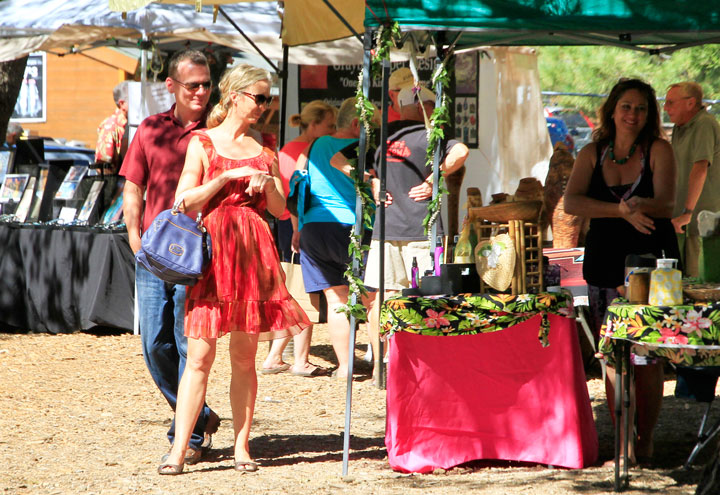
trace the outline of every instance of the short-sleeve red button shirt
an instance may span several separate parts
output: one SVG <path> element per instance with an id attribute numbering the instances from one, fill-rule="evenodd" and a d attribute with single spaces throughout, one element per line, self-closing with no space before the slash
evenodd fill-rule
<path id="1" fill-rule="evenodd" d="M 146 190 L 145 206 L 142 223 L 142 231 L 146 230 L 158 213 L 173 206 L 176 187 L 184 165 L 186 152 L 192 131 L 205 128 L 205 114 L 201 120 L 186 127 L 174 116 L 175 104 L 171 109 L 166 112 L 153 115 L 142 121 L 135 134 L 122 165 L 120 175 Z"/>

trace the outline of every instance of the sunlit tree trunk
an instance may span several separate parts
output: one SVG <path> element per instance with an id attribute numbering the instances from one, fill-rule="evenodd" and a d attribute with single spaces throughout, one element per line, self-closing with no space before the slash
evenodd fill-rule
<path id="1" fill-rule="evenodd" d="M 0 144 L 5 142 L 6 131 L 9 120 L 12 115 L 22 82 L 24 72 L 28 56 L 8 62 L 0 62 Z"/>

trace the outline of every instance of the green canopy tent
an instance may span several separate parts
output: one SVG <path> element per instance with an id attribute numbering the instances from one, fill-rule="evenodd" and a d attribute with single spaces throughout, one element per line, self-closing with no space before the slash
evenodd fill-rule
<path id="1" fill-rule="evenodd" d="M 434 44 L 437 54 L 442 55 L 447 51 L 485 46 L 570 45 L 595 45 L 616 46 L 640 51 L 650 54 L 670 53 L 681 48 L 720 42 L 720 3 L 668 0 L 458 0 L 451 2 L 440 0 L 365 0 L 365 48 L 364 81 L 370 80 L 370 51 L 374 48 L 370 42 L 378 28 L 397 22 L 403 34 L 403 41 L 412 38 L 417 45 Z M 343 474 L 347 474 L 349 443 L 351 387 L 348 383 L 343 463 Z M 437 195 L 439 164 L 436 158 L 434 165 L 434 196 Z M 390 65 L 386 63 L 384 69 L 382 94 L 387 94 L 387 74 Z M 360 153 L 359 167 L 361 174 L 364 169 L 364 153 Z M 619 487 L 619 467 L 616 463 L 616 488 Z M 354 342 L 354 321 L 351 320 L 351 342 Z M 440 102 L 442 88 L 438 83 L 436 94 Z M 358 219 L 354 232 L 359 233 L 362 227 Z M 361 148 L 367 142 L 363 134 L 361 138 Z M 386 118 L 386 104 L 383 100 L 383 114 Z M 430 239 L 437 240 L 434 228 Z M 627 461 L 623 478 L 627 479 Z M 387 146 L 383 135 L 381 146 Z M 368 96 L 368 84 L 363 90 Z"/>
<path id="2" fill-rule="evenodd" d="M 697 2 L 690 0 L 457 0 L 451 3 L 440 0 L 406 0 L 400 1 L 366 0 L 365 28 L 375 29 L 389 20 L 398 22 L 403 31 L 427 30 L 433 32 L 462 33 L 456 48 L 495 45 L 610 45 L 653 53 L 667 53 L 684 47 L 720 42 L 720 5 L 716 2 Z"/>

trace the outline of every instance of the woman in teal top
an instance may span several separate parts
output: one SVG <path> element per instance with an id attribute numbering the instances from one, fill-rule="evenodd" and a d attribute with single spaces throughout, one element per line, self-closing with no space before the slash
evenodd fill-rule
<path id="1" fill-rule="evenodd" d="M 311 185 L 311 198 L 310 207 L 301 218 L 300 230 L 304 224 L 316 222 L 328 222 L 349 225 L 355 225 L 355 202 L 356 198 L 354 185 L 352 179 L 336 168 L 331 163 L 333 156 L 347 148 L 357 147 L 358 138 L 336 137 L 344 131 L 340 129 L 337 134 L 320 137 L 313 143 L 308 160 L 307 168 Z"/>
<path id="2" fill-rule="evenodd" d="M 349 175 L 352 168 L 347 159 L 356 149 L 360 132 L 360 125 L 355 113 L 355 99 L 351 98 L 344 101 L 339 110 L 336 123 L 337 131 L 332 135 L 318 138 L 311 147 L 307 159 L 311 198 L 309 207 L 298 220 L 298 230 L 293 234 L 292 250 L 300 252 L 300 260 L 306 292 L 324 291 L 328 305 L 327 314 L 330 337 L 338 362 L 337 377 L 346 378 L 348 369 L 349 323 L 345 315 L 335 310 L 348 302 L 348 283 L 344 276 L 349 260 L 348 249 L 351 231 L 355 223 L 355 210 L 356 196 L 354 183 Z M 298 161 L 298 168 L 304 168 L 305 160 L 302 155 Z M 368 245 L 371 232 L 366 232 L 363 241 Z"/>

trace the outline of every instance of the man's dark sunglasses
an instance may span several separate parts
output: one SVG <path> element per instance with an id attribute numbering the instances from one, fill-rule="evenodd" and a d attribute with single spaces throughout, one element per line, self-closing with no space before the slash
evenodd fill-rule
<path id="1" fill-rule="evenodd" d="M 239 91 L 243 94 L 249 97 L 254 100 L 257 106 L 263 105 L 270 106 L 273 100 L 273 96 L 266 96 L 262 94 L 254 94 L 243 91 Z"/>
<path id="2" fill-rule="evenodd" d="M 187 90 L 192 92 L 196 92 L 201 86 L 208 92 L 212 87 L 212 81 L 195 82 L 189 83 L 184 83 L 174 79 L 172 80 L 183 87 Z"/>

